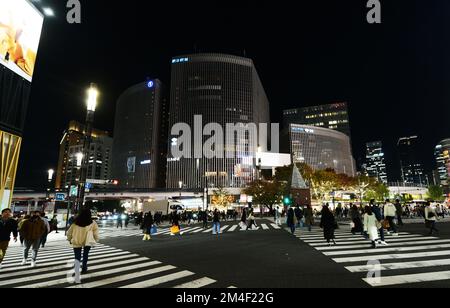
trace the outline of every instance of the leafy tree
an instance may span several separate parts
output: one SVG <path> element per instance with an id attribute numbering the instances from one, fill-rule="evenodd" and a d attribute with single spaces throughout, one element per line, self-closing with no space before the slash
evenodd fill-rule
<path id="1" fill-rule="evenodd" d="M 233 201 L 234 203 L 234 197 L 228 193 L 228 191 L 222 187 L 219 187 L 219 188 L 213 191 L 213 195 L 211 199 L 212 204 L 218 207 L 223 208 L 227 208 Z"/>
<path id="2" fill-rule="evenodd" d="M 243 190 L 244 193 L 253 197 L 253 202 L 257 204 L 265 206 L 272 212 L 274 205 L 281 203 L 285 192 L 286 184 L 287 183 L 276 181 L 255 181 L 249 184 L 249 186 Z"/>
<path id="3" fill-rule="evenodd" d="M 427 196 L 431 199 L 435 201 L 443 201 L 445 200 L 444 191 L 442 187 L 437 185 L 433 185 L 428 188 Z"/>

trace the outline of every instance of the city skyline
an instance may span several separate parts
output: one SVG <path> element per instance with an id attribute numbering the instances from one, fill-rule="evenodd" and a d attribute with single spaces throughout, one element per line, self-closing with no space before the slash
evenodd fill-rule
<path id="1" fill-rule="evenodd" d="M 444 112 L 435 112 L 448 108 L 441 79 L 442 69 L 437 62 L 428 62 L 425 70 L 417 62 L 417 54 L 405 48 L 426 40 L 424 36 L 404 37 L 401 45 L 395 42 L 397 35 L 402 33 L 403 25 L 414 22 L 396 6 L 384 5 L 385 22 L 392 31 L 386 32 L 383 25 L 372 27 L 364 21 L 366 6 L 357 3 L 331 4 L 322 13 L 313 3 L 302 14 L 305 20 L 296 24 L 289 18 L 276 29 L 285 31 L 270 44 L 255 27 L 265 27 L 262 21 L 271 11 L 266 3 L 255 6 L 251 1 L 243 4 L 243 12 L 237 15 L 233 24 L 226 20 L 217 27 L 214 37 L 211 29 L 201 29 L 201 22 L 191 25 L 202 33 L 195 37 L 189 35 L 178 40 L 176 46 L 171 41 L 171 31 L 166 29 L 154 33 L 154 39 L 166 45 L 155 49 L 141 37 L 142 46 L 149 55 L 143 59 L 143 65 L 131 65 L 126 61 L 94 61 L 87 53 L 76 48 L 90 41 L 84 34 L 93 26 L 104 44 L 97 46 L 107 60 L 126 53 L 126 49 L 116 45 L 112 33 L 125 34 L 129 27 L 121 29 L 114 25 L 109 29 L 102 26 L 105 17 L 91 18 L 102 9 L 100 5 L 88 3 L 83 6 L 85 14 L 81 25 L 72 26 L 65 23 L 63 4 L 47 0 L 55 9 L 55 18 L 46 20 L 40 51 L 31 98 L 16 186 L 39 186 L 45 182 L 45 170 L 56 165 L 60 133 L 70 120 L 83 120 L 83 91 L 90 82 L 98 83 L 101 94 L 96 126 L 113 132 L 115 103 L 120 93 L 130 86 L 149 78 L 159 78 L 169 87 L 171 57 L 188 53 L 206 51 L 245 55 L 255 62 L 271 105 L 272 122 L 282 122 L 282 110 L 332 103 L 338 101 L 348 101 L 355 158 L 365 157 L 365 143 L 372 140 L 380 140 L 384 143 L 389 170 L 400 170 L 394 159 L 397 138 L 421 133 L 423 142 L 420 152 L 427 169 L 434 168 L 434 148 L 439 141 L 449 137 L 450 131 L 445 122 Z M 156 8 L 161 10 L 160 20 L 169 13 L 179 17 L 180 26 L 184 21 L 182 9 L 170 10 L 165 4 L 158 4 Z M 307 42 L 297 53 L 292 53 L 295 42 L 286 39 L 295 32 Z M 416 14 L 424 14 L 438 9 L 434 6 L 422 7 L 418 4 L 406 8 Z M 37 128 L 49 137 L 36 152 L 35 133 Z M 427 44 L 421 44 L 416 48 L 440 59 L 441 55 Z M 333 30 L 320 24 L 321 20 L 338 21 L 333 11 L 341 13 L 341 17 Z M 67 44 L 67 55 L 62 58 L 54 49 L 60 44 Z M 224 18 L 233 11 L 232 6 L 223 6 L 217 14 Z M 137 2 L 125 9 L 129 14 L 141 7 Z M 247 30 L 257 34 L 254 41 L 245 40 Z M 442 21 L 437 18 L 430 26 L 438 32 Z M 109 17 L 121 15 L 122 11 L 112 6 Z M 49 115 L 41 110 L 56 110 L 58 115 L 48 120 Z M 306 26 L 316 18 L 317 28 L 313 30 Z M 421 101 L 427 101 L 429 108 L 416 108 Z M 333 43 L 341 48 L 328 51 L 326 47 Z M 88 69 L 92 72 L 87 81 L 82 72 Z M 207 12 L 205 8 L 195 13 L 201 18 Z M 145 28 L 138 27 L 136 38 L 145 32 Z M 56 78 L 63 63 L 66 73 Z M 227 38 L 228 31 L 238 34 L 233 39 Z M 254 13 L 248 21 L 246 12 Z M 322 36 L 327 37 L 327 42 L 317 39 Z M 118 69 L 105 64 L 112 62 Z M 361 25 L 359 30 L 354 30 L 354 25 Z M 107 53 L 113 48 L 117 49 L 113 54 Z M 433 129 L 428 123 L 428 119 L 433 122 Z M 267 28 L 270 34 L 277 30 Z M 136 25 L 143 24 L 136 18 Z M 148 5 L 142 4 L 143 12 Z M 360 37 L 366 33 L 370 38 Z M 443 51 L 449 46 L 441 45 Z M 399 49 L 391 48 L 392 43 Z M 351 43 L 357 38 L 362 40 Z M 292 57 L 283 56 L 290 53 Z M 374 42 L 378 43 L 373 50 Z"/>

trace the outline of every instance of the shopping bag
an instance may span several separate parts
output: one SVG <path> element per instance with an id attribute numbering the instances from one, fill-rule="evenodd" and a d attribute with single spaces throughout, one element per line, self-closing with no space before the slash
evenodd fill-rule
<path id="1" fill-rule="evenodd" d="M 153 225 L 150 230 L 150 234 L 152 234 L 152 235 L 157 233 L 157 227 Z"/>
<path id="2" fill-rule="evenodd" d="M 383 220 L 382 223 L 383 228 L 385 229 L 389 229 L 390 227 L 389 221 L 387 220 Z"/>
<path id="3" fill-rule="evenodd" d="M 180 232 L 180 228 L 177 226 L 172 226 L 170 229 L 171 233 L 174 234 L 178 234 Z"/>

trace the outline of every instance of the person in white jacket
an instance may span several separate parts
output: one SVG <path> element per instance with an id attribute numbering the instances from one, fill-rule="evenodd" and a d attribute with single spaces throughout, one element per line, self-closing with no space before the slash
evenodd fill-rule
<path id="1" fill-rule="evenodd" d="M 436 223 L 438 219 L 438 218 L 437 214 L 434 208 L 432 207 L 430 202 L 427 202 L 425 209 L 425 217 L 426 227 L 430 229 L 430 231 L 429 235 L 433 235 L 433 231 L 434 232 L 438 233 L 439 231 L 436 227 Z"/>
<path id="2" fill-rule="evenodd" d="M 394 236 L 398 236 L 398 229 L 396 224 L 395 221 L 394 222 L 397 213 L 397 209 L 394 204 L 391 203 L 389 199 L 387 199 L 384 206 L 384 215 L 385 219 L 389 222 L 389 230 L 387 231 L 392 231 Z"/>
<path id="3" fill-rule="evenodd" d="M 91 211 L 88 209 L 83 209 L 76 218 L 74 222 L 69 229 L 67 233 L 67 238 L 74 250 L 75 258 L 75 263 L 74 267 L 75 273 L 75 283 L 81 283 L 80 274 L 80 265 L 82 260 L 82 274 L 87 273 L 88 267 L 87 268 L 89 254 L 91 247 L 96 244 L 99 240 L 99 231 L 98 226 L 96 222 L 92 220 Z M 82 249 L 83 251 L 83 258 L 81 261 Z"/>
<path id="4" fill-rule="evenodd" d="M 367 206 L 365 209 L 364 222 L 364 231 L 369 237 L 372 242 L 372 248 L 376 248 L 377 246 L 376 242 L 377 242 L 379 238 L 378 233 L 378 229 L 380 228 L 379 223 L 375 215 L 372 211 L 371 207 Z"/>

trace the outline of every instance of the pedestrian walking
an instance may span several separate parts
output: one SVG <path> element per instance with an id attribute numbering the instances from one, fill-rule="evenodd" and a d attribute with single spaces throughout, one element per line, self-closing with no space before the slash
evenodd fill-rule
<path id="1" fill-rule="evenodd" d="M 129 223 L 130 219 L 128 214 L 125 214 L 125 227 L 127 230 Z"/>
<path id="2" fill-rule="evenodd" d="M 292 234 L 295 234 L 296 227 L 295 214 L 294 209 L 292 207 L 288 209 L 287 216 L 287 225 L 290 229 Z"/>
<path id="3" fill-rule="evenodd" d="M 254 228 L 253 227 L 254 225 L 257 229 L 259 227 L 256 225 L 255 218 L 253 214 L 253 209 L 250 209 L 247 220 L 248 220 L 248 223 L 246 231 L 247 230 Z"/>
<path id="4" fill-rule="evenodd" d="M 401 204 L 399 199 L 396 199 L 395 206 L 396 210 L 396 214 L 399 227 L 404 225 L 403 222 L 402 218 L 403 214 L 403 208 Z"/>
<path id="5" fill-rule="evenodd" d="M 25 245 L 24 244 L 24 238 L 22 234 L 21 233 L 21 229 L 23 225 L 23 223 L 27 220 L 31 218 L 31 215 L 25 215 L 24 217 L 19 220 L 18 225 L 18 229 L 19 235 L 21 246 Z"/>
<path id="6" fill-rule="evenodd" d="M 150 211 L 144 215 L 143 222 L 141 227 L 143 231 L 144 237 L 143 236 L 143 241 L 147 241 L 151 240 L 151 229 L 154 223 L 154 220 Z"/>
<path id="7" fill-rule="evenodd" d="M 296 216 L 297 223 L 296 227 L 299 228 L 303 227 L 301 225 L 301 223 L 303 218 L 303 214 L 302 210 L 301 210 L 299 205 L 297 205 L 294 210 L 295 218 Z"/>
<path id="8" fill-rule="evenodd" d="M 433 235 L 434 232 L 437 233 L 440 231 L 436 228 L 436 224 L 438 217 L 434 208 L 433 209 L 430 202 L 427 202 L 425 208 L 425 220 L 426 226 L 429 230 L 430 229 L 429 235 Z"/>
<path id="9" fill-rule="evenodd" d="M 378 232 L 380 228 L 381 223 L 378 220 L 376 216 L 373 212 L 373 208 L 369 206 L 368 205 L 365 209 L 364 222 L 364 231 L 367 237 L 371 240 L 372 244 L 372 248 L 376 248 L 377 246 L 377 241 L 379 241 Z"/>
<path id="10" fill-rule="evenodd" d="M 75 257 L 74 269 L 75 273 L 75 283 L 81 283 L 80 270 L 81 265 L 81 274 L 84 274 L 88 272 L 88 265 L 89 253 L 91 249 L 99 240 L 99 231 L 97 223 L 93 221 L 91 211 L 88 209 L 82 209 L 67 232 L 67 238 L 73 248 Z"/>
<path id="11" fill-rule="evenodd" d="M 1 211 L 0 228 L 0 270 L 2 267 L 2 263 L 7 251 L 11 237 L 11 233 L 15 242 L 17 242 L 18 230 L 17 224 L 15 220 L 11 217 L 13 212 L 9 209 L 5 209 Z"/>
<path id="12" fill-rule="evenodd" d="M 42 213 L 41 215 L 41 219 L 42 219 L 46 227 L 47 231 L 42 235 L 40 243 L 41 247 L 44 248 L 47 241 L 48 234 L 52 231 L 51 230 L 50 225 L 47 217 Z"/>
<path id="13" fill-rule="evenodd" d="M 59 233 L 58 230 L 58 222 L 57 217 L 55 214 L 50 222 L 50 229 L 51 229 L 50 233 L 54 231 L 58 234 Z"/>
<path id="14" fill-rule="evenodd" d="M 121 227 L 119 228 L 123 229 L 123 223 L 122 214 L 120 213 L 118 214 L 117 223 L 117 228 Z"/>
<path id="15" fill-rule="evenodd" d="M 357 205 L 350 204 L 351 207 L 349 211 L 350 219 L 352 220 L 353 224 L 351 231 L 351 232 L 354 236 L 356 233 L 363 233 L 363 224 L 360 212 L 357 206 Z"/>
<path id="16" fill-rule="evenodd" d="M 22 266 L 27 264 L 29 254 L 29 250 L 32 249 L 32 253 L 31 268 L 36 266 L 37 257 L 41 242 L 41 239 L 44 233 L 47 232 L 47 227 L 42 219 L 41 219 L 39 211 L 35 211 L 30 219 L 26 220 L 23 224 L 21 228 L 21 233 L 24 238 L 24 249 L 23 260 L 21 264 Z"/>
<path id="17" fill-rule="evenodd" d="M 385 240 L 385 237 L 383 223 L 383 217 L 382 212 L 378 205 L 375 203 L 375 199 L 371 199 L 373 200 L 370 200 L 370 205 L 372 209 L 372 211 L 376 218 L 379 223 L 378 226 L 380 226 L 379 231 L 380 235 L 379 244 L 386 246 L 387 244 Z"/>
<path id="18" fill-rule="evenodd" d="M 312 227 L 314 224 L 315 223 L 314 218 L 314 213 L 311 205 L 308 205 L 306 209 L 305 210 L 305 223 L 307 227 L 309 232 L 313 231 L 312 230 Z"/>
<path id="19" fill-rule="evenodd" d="M 392 231 L 393 232 L 392 236 L 398 236 L 398 230 L 394 220 L 397 215 L 397 210 L 394 204 L 391 203 L 389 199 L 387 199 L 384 206 L 384 214 L 385 218 L 389 224 L 389 228 L 388 231 Z"/>
<path id="20" fill-rule="evenodd" d="M 276 225 L 280 225 L 282 224 L 281 221 L 281 214 L 279 210 L 279 209 L 278 205 L 275 210 L 275 223 Z"/>
<path id="21" fill-rule="evenodd" d="M 215 208 L 213 215 L 213 233 L 211 234 L 215 235 L 220 233 L 220 214 L 218 210 L 216 209 Z"/>
<path id="22" fill-rule="evenodd" d="M 320 226 L 323 230 L 324 236 L 324 238 L 331 247 L 331 243 L 332 241 L 334 245 L 336 245 L 335 238 L 335 230 L 337 226 L 336 220 L 333 214 L 330 210 L 328 205 L 327 205 L 323 207 L 322 211 L 322 215 L 321 219 Z"/>
<path id="23" fill-rule="evenodd" d="M 242 211 L 242 213 L 240 225 L 241 229 L 243 229 L 247 227 L 247 212 L 245 208 Z"/>

